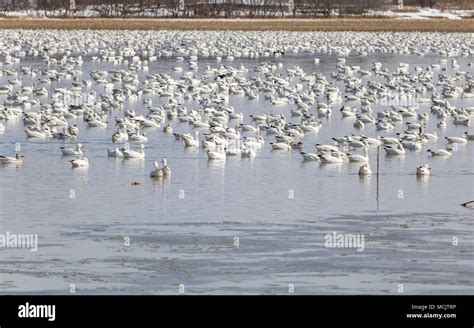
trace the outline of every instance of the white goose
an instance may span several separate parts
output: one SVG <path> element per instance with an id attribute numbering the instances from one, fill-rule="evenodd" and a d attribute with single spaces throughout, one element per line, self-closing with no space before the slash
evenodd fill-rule
<path id="1" fill-rule="evenodd" d="M 369 161 L 368 152 L 368 147 L 365 147 L 364 150 L 364 156 L 356 154 L 347 154 L 347 156 L 350 162 L 367 162 Z"/>
<path id="2" fill-rule="evenodd" d="M 372 175 L 372 171 L 370 167 L 369 163 L 367 163 L 363 165 L 359 168 L 359 176 L 368 176 Z"/>
<path id="3" fill-rule="evenodd" d="M 159 165 L 159 164 L 156 160 L 154 163 L 154 169 L 151 171 L 150 176 L 152 178 L 159 178 L 163 177 L 163 172 Z"/>
<path id="4" fill-rule="evenodd" d="M 140 144 L 139 149 L 140 149 L 139 151 L 135 151 L 128 149 L 122 149 L 122 152 L 124 156 L 124 158 L 129 159 L 144 159 L 145 157 L 145 153 L 144 148 L 145 150 L 145 146 L 144 144 Z"/>
<path id="5" fill-rule="evenodd" d="M 185 147 L 199 147 L 199 131 L 195 131 L 195 135 L 194 139 L 191 135 L 183 135 L 183 139 L 185 144 Z"/>
<path id="6" fill-rule="evenodd" d="M 226 149 L 226 155 L 229 156 L 236 156 L 241 155 L 241 149 L 237 147 L 234 147 Z"/>
<path id="7" fill-rule="evenodd" d="M 167 161 L 164 157 L 161 162 L 163 166 L 162 169 L 163 176 L 170 176 L 171 174 L 171 170 L 167 165 Z"/>
<path id="8" fill-rule="evenodd" d="M 445 148 L 447 149 L 428 149 L 427 152 L 431 153 L 431 156 L 444 156 L 448 157 L 452 155 L 453 153 L 453 149 L 448 147 Z"/>
<path id="9" fill-rule="evenodd" d="M 385 150 L 387 155 L 395 156 L 398 155 L 405 155 L 406 153 L 406 152 L 403 146 L 399 141 L 397 144 L 397 147 L 389 146 L 384 146 L 384 150 Z"/>
<path id="10" fill-rule="evenodd" d="M 343 159 L 340 153 L 338 152 L 331 152 L 331 154 L 326 154 L 318 155 L 322 163 L 328 164 L 333 163 L 343 163 Z"/>
<path id="11" fill-rule="evenodd" d="M 146 132 L 142 134 L 139 133 L 139 131 L 135 132 L 137 133 L 132 133 L 129 137 L 130 141 L 134 142 L 138 142 L 143 143 L 148 142 L 148 137 Z"/>
<path id="12" fill-rule="evenodd" d="M 419 176 L 423 176 L 430 175 L 430 170 L 431 168 L 427 165 L 429 164 L 425 164 L 418 167 L 417 167 L 416 171 L 416 175 Z"/>
<path id="13" fill-rule="evenodd" d="M 317 151 L 321 151 L 325 152 L 330 151 L 334 151 L 338 152 L 339 150 L 336 146 L 328 145 L 316 144 L 315 147 Z"/>
<path id="14" fill-rule="evenodd" d="M 123 143 L 129 140 L 129 137 L 126 131 L 123 131 L 120 129 L 112 135 L 112 142 L 115 143 Z"/>
<path id="15" fill-rule="evenodd" d="M 420 141 L 416 140 L 416 141 L 405 140 L 401 142 L 404 148 L 410 150 L 417 151 L 421 150 L 422 146 L 422 144 Z"/>
<path id="16" fill-rule="evenodd" d="M 376 146 L 380 146 L 382 143 L 379 139 L 370 137 L 367 137 L 363 135 L 362 137 L 366 140 L 369 145 Z"/>
<path id="17" fill-rule="evenodd" d="M 72 168 L 88 168 L 89 166 L 89 162 L 87 158 L 85 157 L 84 157 L 80 159 L 71 160 Z"/>
<path id="18" fill-rule="evenodd" d="M 33 130 L 30 128 L 29 128 L 25 130 L 25 134 L 26 133 L 28 139 L 45 139 L 49 137 L 49 136 L 46 132 Z"/>
<path id="19" fill-rule="evenodd" d="M 445 138 L 448 142 L 448 143 L 452 144 L 456 143 L 461 144 L 465 144 L 469 141 L 468 140 L 465 135 L 461 137 L 445 137 Z"/>
<path id="20" fill-rule="evenodd" d="M 94 127 L 106 128 L 107 126 L 107 116 L 105 113 L 103 116 L 97 117 L 93 119 L 87 123 L 87 126 L 91 128 Z"/>
<path id="21" fill-rule="evenodd" d="M 252 158 L 256 157 L 256 152 L 253 148 L 249 148 L 243 147 L 241 149 L 241 157 L 246 158 Z"/>
<path id="22" fill-rule="evenodd" d="M 78 143 L 75 148 L 72 148 L 60 147 L 63 156 L 78 156 L 83 155 L 83 150 L 82 152 L 83 145 L 80 143 Z"/>
<path id="23" fill-rule="evenodd" d="M 349 140 L 348 143 L 350 148 L 358 149 L 359 148 L 366 148 L 368 147 L 368 143 L 366 139 L 364 138 L 361 139 L 363 140 Z"/>
<path id="24" fill-rule="evenodd" d="M 22 159 L 24 156 L 19 153 L 18 153 L 14 156 L 16 157 L 12 157 L 0 156 L 0 164 L 22 164 Z"/>
<path id="25" fill-rule="evenodd" d="M 111 150 L 112 149 L 107 149 L 108 157 L 124 158 L 124 155 L 122 151 L 122 150 L 117 147 L 115 149 Z"/>
<path id="26" fill-rule="evenodd" d="M 264 140 L 262 136 L 258 136 L 255 138 L 249 138 L 245 137 L 243 142 L 243 146 L 247 148 L 256 149 L 260 149 L 264 144 Z"/>
<path id="27" fill-rule="evenodd" d="M 316 154 L 314 153 L 300 152 L 300 153 L 305 161 L 320 161 L 320 157 Z"/>
<path id="28" fill-rule="evenodd" d="M 214 151 L 208 150 L 206 153 L 208 157 L 209 160 L 225 160 L 226 158 L 226 153 L 224 148 L 222 151 Z"/>
<path id="29" fill-rule="evenodd" d="M 278 142 L 274 143 L 270 143 L 272 150 L 286 150 L 291 151 L 291 147 L 290 143 L 281 142 Z"/>
<path id="30" fill-rule="evenodd" d="M 425 133 L 425 132 L 421 134 L 422 137 L 429 140 L 438 140 L 438 134 L 435 132 L 429 133 Z"/>
<path id="31" fill-rule="evenodd" d="M 240 124 L 240 129 L 241 127 L 242 131 L 257 132 L 257 128 L 251 125 L 248 125 Z"/>
<path id="32" fill-rule="evenodd" d="M 474 140 L 474 133 L 465 132 L 464 135 L 467 140 Z M 0 129 L 1 131 L 1 126 Z"/>

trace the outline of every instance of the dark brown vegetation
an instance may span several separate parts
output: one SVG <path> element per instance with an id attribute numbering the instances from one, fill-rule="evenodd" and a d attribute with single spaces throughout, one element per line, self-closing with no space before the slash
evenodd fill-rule
<path id="1" fill-rule="evenodd" d="M 436 32 L 474 32 L 474 20 L 470 19 L 456 20 L 443 20 L 439 19 L 423 20 L 393 19 L 388 18 L 370 19 L 365 18 L 353 19 L 321 19 L 317 20 L 279 19 L 255 20 L 247 19 L 211 20 L 193 19 L 185 20 L 163 19 L 98 19 L 0 19 L 0 29 L 14 28 L 31 29 L 97 29 L 138 30 L 276 30 L 299 31 L 409 31 Z"/>

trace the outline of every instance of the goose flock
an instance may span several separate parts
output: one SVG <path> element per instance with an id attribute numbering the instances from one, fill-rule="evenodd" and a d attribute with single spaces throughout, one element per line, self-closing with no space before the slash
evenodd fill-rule
<path id="1" fill-rule="evenodd" d="M 104 156 L 128 160 L 144 160 L 151 137 L 172 138 L 184 148 L 196 148 L 211 161 L 224 161 L 237 157 L 257 159 L 262 151 L 281 152 L 297 152 L 302 160 L 331 164 L 358 163 L 360 176 L 371 176 L 369 149 L 379 148 L 387 156 L 408 156 L 424 150 L 426 162 L 435 156 L 450 157 L 467 150 L 463 146 L 474 139 L 469 127 L 474 114 L 474 80 L 472 68 L 474 37 L 470 34 L 404 33 L 292 32 L 70 31 L 29 31 L 9 30 L 1 31 L 0 94 L 0 136 L 8 133 L 10 122 L 22 121 L 27 142 L 60 140 L 65 144 L 57 149 L 58 155 L 73 156 L 70 165 L 75 169 L 93 167 L 95 159 L 87 155 L 86 141 L 91 130 L 113 128 L 113 133 L 103 138 L 111 145 L 103 151 Z M 400 61 L 391 69 L 381 61 L 372 61 L 366 68 L 348 63 L 352 57 L 363 63 L 371 56 L 393 56 L 423 58 L 423 62 L 414 66 Z M 319 131 L 328 127 L 336 120 L 350 121 L 350 128 L 327 140 L 318 138 Z M 163 178 L 172 175 L 166 159 L 153 161 L 150 178 Z M 2 142 L 2 151 L 10 151 L 13 155 L 0 156 L 0 164 L 21 164 L 29 155 L 13 151 Z M 283 65 L 285 57 L 312 63 L 312 70 L 305 70 L 299 64 Z M 255 108 L 239 108 L 230 104 L 237 98 L 255 103 Z M 412 169 L 419 176 L 430 175 L 430 167 L 427 162 Z M 463 127 L 463 132 L 456 135 L 444 135 L 448 125 Z M 156 66 L 162 62 L 169 64 L 168 69 L 157 71 Z M 328 69 L 321 66 L 331 58 L 336 60 Z M 445 148 L 435 148 L 439 139 L 445 139 Z M 469 62 L 463 70 L 459 62 L 460 58 Z M 428 122 L 435 120 L 436 128 L 428 129 Z M 398 103 L 400 98 L 408 99 L 408 103 Z M 315 143 L 308 144 L 308 134 Z M 465 105 L 452 105 L 459 100 Z M 265 111 L 257 110 L 264 103 Z"/>

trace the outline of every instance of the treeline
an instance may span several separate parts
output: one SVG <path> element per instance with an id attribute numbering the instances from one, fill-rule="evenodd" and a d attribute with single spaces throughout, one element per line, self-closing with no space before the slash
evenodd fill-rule
<path id="1" fill-rule="evenodd" d="M 40 11 L 47 16 L 81 17 L 86 16 L 113 17 L 202 17 L 206 18 L 221 17 L 274 17 L 289 16 L 322 17 L 359 15 L 367 14 L 370 10 L 379 9 L 385 6 L 397 4 L 398 0 L 253 0 L 124 0 L 0 0 L 0 8 L 5 14 L 9 11 Z M 436 6 L 436 2 L 458 2 L 464 0 L 404 0 L 406 5 Z"/>
<path id="2" fill-rule="evenodd" d="M 0 0 L 0 5 L 4 11 L 13 10 L 24 10 L 33 9 L 45 11 L 48 15 L 71 16 L 89 16 L 93 15 L 103 17 L 187 17 L 273 17 L 293 15 L 316 16 L 324 16 L 361 14 L 392 2 L 391 0 L 134 0 L 37 0 L 33 2 L 29 0 Z"/>

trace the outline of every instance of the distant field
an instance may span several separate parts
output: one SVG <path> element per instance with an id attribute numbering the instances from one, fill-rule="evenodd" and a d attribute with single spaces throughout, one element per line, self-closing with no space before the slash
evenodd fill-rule
<path id="1" fill-rule="evenodd" d="M 418 20 L 381 18 L 331 19 L 234 19 L 227 20 L 221 19 L 113 19 L 27 19 L 9 18 L 0 20 L 0 29 L 99 29 L 142 30 L 277 30 L 300 31 L 400 31 L 445 32 L 474 32 L 474 19 L 461 19 L 457 20 L 435 19 Z"/>

